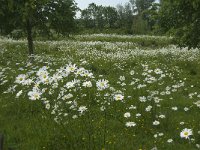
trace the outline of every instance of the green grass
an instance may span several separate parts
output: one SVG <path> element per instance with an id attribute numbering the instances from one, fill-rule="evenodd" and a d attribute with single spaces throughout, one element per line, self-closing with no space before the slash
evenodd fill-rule
<path id="1" fill-rule="evenodd" d="M 76 38 L 70 41 L 63 41 L 35 42 L 35 51 L 37 55 L 33 64 L 28 67 L 27 46 L 25 41 L 10 41 L 6 39 L 0 39 L 0 67 L 1 71 L 0 78 L 1 83 L 6 80 L 8 81 L 0 86 L 0 133 L 4 133 L 5 139 L 4 148 L 10 150 L 38 150 L 42 149 L 53 150 L 65 150 L 95 149 L 100 150 L 104 149 L 109 150 L 115 149 L 134 150 L 140 149 L 145 150 L 151 149 L 155 147 L 166 150 L 192 150 L 198 149 L 196 144 L 200 144 L 200 119 L 199 121 L 200 109 L 193 103 L 199 100 L 200 88 L 199 84 L 200 72 L 199 55 L 198 51 L 188 51 L 166 46 L 172 44 L 168 40 L 163 38 L 139 37 L 135 39 L 132 37 L 123 37 L 119 36 L 111 37 L 89 36 L 85 38 Z M 59 81 L 58 88 L 52 89 L 53 84 L 45 85 L 41 84 L 40 88 L 47 88 L 48 92 L 52 90 L 53 94 L 44 93 L 42 97 L 50 101 L 51 108 L 49 110 L 45 109 L 44 100 L 39 100 L 33 101 L 29 100 L 27 93 L 32 90 L 33 84 L 30 86 L 23 86 L 15 83 L 15 79 L 19 74 L 29 74 L 30 77 L 36 78 L 35 73 L 43 66 L 47 66 L 50 77 L 61 67 L 70 63 L 76 64 L 79 67 L 83 67 L 93 73 L 94 79 L 73 76 L 73 74 L 63 79 L 63 82 Z M 61 89 L 66 83 L 74 78 L 80 79 L 82 83 L 86 79 L 92 81 L 93 88 L 75 87 L 76 91 L 72 90 L 68 90 L 65 94 L 72 93 L 74 97 L 66 101 L 76 100 L 78 106 L 87 106 L 88 110 L 76 119 L 72 119 L 73 115 L 80 115 L 77 109 L 71 110 L 63 100 L 57 99 Z M 109 81 L 109 86 L 115 88 L 115 90 L 106 89 L 102 91 L 98 91 L 95 84 L 100 79 L 105 79 Z M 158 97 L 161 101 L 156 104 L 153 99 L 143 103 L 139 101 L 139 97 L 143 96 L 148 97 L 152 91 L 158 91 L 159 94 L 153 95 L 152 98 Z M 193 129 L 193 134 L 190 138 L 191 140 L 180 138 L 180 132 L 185 128 Z M 146 78 L 155 77 L 155 79 L 159 79 L 161 75 L 153 71 L 158 68 L 162 70 L 164 77 L 151 83 L 146 83 L 152 80 L 150 79 L 146 80 Z M 125 96 L 123 101 L 115 101 L 112 95 L 116 93 L 121 93 Z M 17 84 L 16 92 L 4 93 L 8 88 Z M 125 127 L 127 121 L 135 121 L 136 127 Z M 54 104 L 60 105 L 55 115 L 51 114 Z M 160 94 L 170 86 L 170 94 Z M 18 98 L 16 98 L 16 93 L 23 89 L 23 94 Z M 123 114 L 130 111 L 131 117 L 126 119 Z M 161 125 L 155 126 L 151 124 L 156 120 L 159 120 Z M 150 112 L 145 111 L 146 107 L 150 105 L 153 107 Z M 151 44 L 137 46 L 139 43 L 144 41 Z M 164 46 L 167 53 L 162 53 L 160 47 Z M 164 133 L 163 136 L 154 137 L 154 134 Z M 138 109 L 129 109 L 130 105 L 136 106 Z M 59 119 L 59 124 L 54 121 L 56 115 Z M 156 116 L 163 115 L 167 118 L 161 119 Z M 173 143 L 167 143 L 167 139 L 173 139 Z M 148 54 L 155 51 L 160 52 L 153 55 Z M 171 110 L 174 106 L 178 107 L 177 111 Z M 124 76 L 125 80 L 120 81 L 120 76 Z M 138 85 L 146 85 L 146 87 L 138 88 Z M 106 107 L 105 111 L 101 111 L 102 106 Z M 68 113 L 68 117 L 63 117 L 64 113 Z M 141 117 L 134 117 L 140 112 Z M 157 44 L 157 46 L 152 46 L 152 42 Z M 134 75 L 129 74 L 134 69 Z M 185 106 L 190 110 L 184 111 Z M 29 73 L 33 70 L 33 75 Z M 184 121 L 184 125 L 179 124 Z M 58 104 L 59 100 L 62 104 Z M 174 89 L 178 90 L 173 92 Z"/>

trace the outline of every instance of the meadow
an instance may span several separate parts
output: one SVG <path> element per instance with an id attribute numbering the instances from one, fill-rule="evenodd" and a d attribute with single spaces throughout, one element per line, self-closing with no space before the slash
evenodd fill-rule
<path id="1" fill-rule="evenodd" d="M 10 150 L 98 150 L 193 150 L 200 149 L 200 85 L 199 81 L 200 77 L 200 53 L 199 49 L 180 48 L 174 44 L 172 38 L 157 36 L 134 36 L 99 34 L 92 35 L 76 35 L 67 40 L 53 41 L 34 41 L 36 55 L 33 62 L 30 62 L 27 53 L 27 44 L 26 40 L 16 40 L 0 37 L 0 133 L 3 133 L 5 139 L 4 148 Z"/>

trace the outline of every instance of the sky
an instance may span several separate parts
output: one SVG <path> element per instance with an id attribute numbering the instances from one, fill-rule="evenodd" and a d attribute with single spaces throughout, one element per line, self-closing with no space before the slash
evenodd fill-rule
<path id="1" fill-rule="evenodd" d="M 77 6 L 81 9 L 83 9 L 87 8 L 90 3 L 94 3 L 98 5 L 109 6 L 117 7 L 116 6 L 118 5 L 116 4 L 121 4 L 123 5 L 127 2 L 129 2 L 129 0 L 75 0 L 75 2 L 79 5 Z M 79 18 L 80 16 L 80 12 L 77 12 L 76 17 Z M 157 1 L 159 0 L 155 0 Z"/>
<path id="2" fill-rule="evenodd" d="M 114 7 L 118 4 L 123 4 L 129 1 L 130 0 L 75 0 L 75 1 L 78 5 L 78 6 L 80 9 L 84 9 L 88 7 L 88 4 L 93 3 L 93 2 L 98 5 L 109 6 L 114 6 Z"/>

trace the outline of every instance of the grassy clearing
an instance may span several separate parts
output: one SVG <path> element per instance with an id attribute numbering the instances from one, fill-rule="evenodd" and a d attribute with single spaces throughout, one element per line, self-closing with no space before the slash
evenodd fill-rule
<path id="1" fill-rule="evenodd" d="M 1 70 L 0 75 L 0 132 L 5 134 L 5 149 L 24 150 L 50 149 L 54 150 L 67 149 L 137 149 L 150 149 L 154 148 L 170 150 L 174 149 L 179 150 L 198 149 L 200 142 L 200 120 L 198 119 L 200 114 L 199 97 L 200 97 L 199 88 L 200 69 L 199 58 L 200 54 L 198 49 L 187 50 L 187 48 L 181 49 L 166 42 L 165 47 L 160 46 L 158 41 L 168 41 L 163 37 L 137 37 L 137 40 L 158 42 L 158 46 L 148 46 L 138 45 L 136 41 L 129 42 L 134 37 L 112 35 L 110 36 L 88 35 L 84 38 L 75 36 L 75 40 L 63 41 L 35 42 L 36 58 L 33 64 L 28 63 L 27 58 L 26 41 L 16 41 L 5 39 L 0 39 L 0 66 Z M 188 139 L 181 138 L 180 133 L 184 128 L 192 129 L 193 133 Z M 20 74 L 23 79 L 20 80 Z"/>

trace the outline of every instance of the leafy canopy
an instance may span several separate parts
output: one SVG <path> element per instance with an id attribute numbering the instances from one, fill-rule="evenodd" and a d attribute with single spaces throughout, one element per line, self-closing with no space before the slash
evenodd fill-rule
<path id="1" fill-rule="evenodd" d="M 166 33 L 167 32 L 175 36 L 176 37 L 176 41 L 178 42 L 180 46 L 188 46 L 188 48 L 193 48 L 200 47 L 200 1 L 198 0 L 163 0 L 162 3 L 159 18 L 159 24 L 162 30 L 162 32 Z"/>

